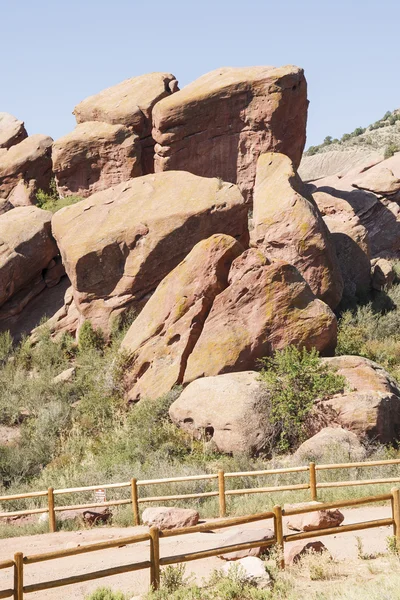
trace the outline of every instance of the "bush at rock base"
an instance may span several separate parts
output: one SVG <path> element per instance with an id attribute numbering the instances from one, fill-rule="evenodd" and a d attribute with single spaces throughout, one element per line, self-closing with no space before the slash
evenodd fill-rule
<path id="1" fill-rule="evenodd" d="M 308 351 L 304 349 L 300 350 L 293 346 L 289 347 L 277 353 L 271 358 L 264 359 L 261 363 L 263 367 L 260 376 L 271 392 L 271 409 L 269 418 L 275 429 L 276 447 L 278 451 L 285 452 L 295 447 L 304 440 L 307 434 L 307 423 L 311 416 L 315 400 L 329 397 L 344 390 L 345 378 L 338 375 L 321 362 L 315 349 Z"/>

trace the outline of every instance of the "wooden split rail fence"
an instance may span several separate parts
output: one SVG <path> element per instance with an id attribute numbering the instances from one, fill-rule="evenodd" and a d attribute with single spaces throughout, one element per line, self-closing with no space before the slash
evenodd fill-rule
<path id="1" fill-rule="evenodd" d="M 134 478 L 129 482 L 60 489 L 55 489 L 51 487 L 47 490 L 4 496 L 0 497 L 0 503 L 28 499 L 47 498 L 47 506 L 23 510 L 0 512 L 0 518 L 6 518 L 48 513 L 49 519 L 49 532 L 56 532 L 56 517 L 57 513 L 69 510 L 87 510 L 115 506 L 132 505 L 133 525 L 140 525 L 140 505 L 144 503 L 161 502 L 219 497 L 219 514 L 221 518 L 226 516 L 226 503 L 228 497 L 241 495 L 290 491 L 310 490 L 311 500 L 317 500 L 318 490 L 354 486 L 385 484 L 400 482 L 400 476 L 387 478 L 318 482 L 317 477 L 319 472 L 336 469 L 365 468 L 400 464 L 400 459 L 392 459 L 366 462 L 361 462 L 319 465 L 312 462 L 305 466 L 242 472 L 225 472 L 221 470 L 217 473 L 171 478 L 147 480 L 138 480 Z M 226 489 L 227 481 L 245 477 L 259 477 L 290 474 L 291 473 L 308 473 L 308 481 L 304 483 L 274 486 L 233 489 Z M 198 493 L 166 495 L 162 496 L 140 496 L 139 491 L 145 487 L 166 484 L 218 480 L 218 490 Z M 56 505 L 55 498 L 61 495 L 94 491 L 100 488 L 107 490 L 130 488 L 130 498 L 74 505 Z"/>
<path id="2" fill-rule="evenodd" d="M 397 488 L 386 494 L 287 509 L 277 505 L 272 511 L 248 516 L 225 519 L 180 529 L 161 531 L 156 527 L 151 527 L 149 532 L 110 541 L 90 544 L 71 549 L 66 549 L 42 554 L 25 556 L 20 552 L 15 554 L 13 560 L 0 562 L 0 569 L 13 569 L 13 587 L 0 591 L 0 599 L 12 597 L 16 600 L 22 600 L 26 594 L 51 589 L 102 578 L 118 574 L 150 569 L 150 587 L 157 590 L 160 585 L 160 567 L 187 562 L 256 547 L 265 548 L 275 546 L 278 551 L 280 566 L 284 569 L 284 545 L 288 542 L 385 526 L 393 526 L 393 533 L 396 539 L 397 548 L 400 549 L 400 492 Z M 149 560 L 114 567 L 55 580 L 26 585 L 24 581 L 25 570 L 29 570 L 29 565 L 112 548 L 123 545 L 128 545 L 149 541 Z M 206 532 L 273 518 L 274 537 L 269 540 L 261 540 L 166 557 L 160 555 L 160 539 L 164 538 L 201 532 Z M 302 532 L 285 535 L 283 527 L 283 517 L 297 515 L 315 511 L 357 506 L 390 500 L 392 516 L 388 518 L 328 528 L 310 532 Z"/>

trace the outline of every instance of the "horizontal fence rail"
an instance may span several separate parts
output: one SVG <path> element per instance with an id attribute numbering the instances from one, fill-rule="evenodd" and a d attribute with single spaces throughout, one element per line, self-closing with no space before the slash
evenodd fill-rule
<path id="1" fill-rule="evenodd" d="M 221 470 L 217 473 L 183 476 L 162 479 L 142 480 L 133 479 L 127 482 L 111 483 L 69 488 L 55 489 L 51 487 L 46 490 L 0 496 L 0 504 L 15 501 L 28 500 L 34 503 L 38 502 L 43 498 L 47 498 L 46 506 L 35 506 L 22 510 L 4 511 L 0 512 L 0 518 L 15 518 L 31 515 L 48 514 L 49 532 L 55 532 L 57 528 L 57 514 L 66 511 L 87 510 L 117 506 L 131 505 L 134 525 L 140 525 L 140 506 L 149 503 L 171 502 L 212 498 L 218 498 L 220 518 L 226 516 L 226 501 L 230 497 L 252 494 L 265 494 L 289 491 L 309 490 L 311 500 L 316 501 L 318 497 L 318 490 L 359 486 L 382 485 L 400 482 L 400 471 L 398 477 L 392 477 L 369 479 L 359 479 L 335 481 L 318 481 L 318 475 L 326 471 L 346 469 L 362 469 L 381 466 L 400 465 L 400 459 L 376 460 L 375 461 L 317 465 L 312 462 L 305 466 L 236 472 L 225 472 Z M 245 487 L 226 489 L 226 484 L 237 479 L 286 475 L 287 474 L 308 474 L 307 482 L 258 487 Z M 129 498 L 109 500 L 103 502 L 95 501 L 78 504 L 70 504 L 56 505 L 56 499 L 64 495 L 94 492 L 100 488 L 104 490 L 130 490 Z M 209 491 L 144 496 L 142 490 L 155 485 L 202 482 L 217 483 L 217 489 Z"/>
<path id="2" fill-rule="evenodd" d="M 400 491 L 396 488 L 389 494 L 364 497 L 351 500 L 340 500 L 328 503 L 310 504 L 304 506 L 283 508 L 277 504 L 272 511 L 245 516 L 222 519 L 189 527 L 161 531 L 156 527 L 151 527 L 148 532 L 103 542 L 98 542 L 75 548 L 59 550 L 35 555 L 24 556 L 20 551 L 16 553 L 13 560 L 0 562 L 0 569 L 14 568 L 14 587 L 0 591 L 0 598 L 14 598 L 14 600 L 23 600 L 26 594 L 75 584 L 120 574 L 148 569 L 150 570 L 150 588 L 157 590 L 160 585 L 160 567 L 187 562 L 257 547 L 267 548 L 274 547 L 280 551 L 279 565 L 284 568 L 284 545 L 288 542 L 385 526 L 392 526 L 397 546 L 400 550 Z M 48 581 L 28 585 L 24 583 L 25 569 L 29 565 L 112 548 L 144 542 L 149 542 L 149 560 L 131 563 Z M 267 540 L 263 539 L 238 544 L 219 547 L 177 555 L 160 557 L 160 539 L 221 529 L 265 520 L 273 520 L 273 537 Z M 392 514 L 390 518 L 375 520 L 300 533 L 284 534 L 283 525 L 284 517 L 324 510 L 369 504 L 390 501 Z"/>

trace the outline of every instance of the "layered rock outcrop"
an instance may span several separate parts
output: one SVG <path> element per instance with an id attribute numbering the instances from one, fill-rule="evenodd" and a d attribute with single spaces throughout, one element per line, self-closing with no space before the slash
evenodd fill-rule
<path id="1" fill-rule="evenodd" d="M 342 394 L 338 394 L 320 404 L 330 407 L 334 410 L 342 427 L 351 430 L 360 438 L 368 438 L 384 444 L 393 442 L 399 439 L 400 433 L 400 390 L 396 381 L 379 365 L 365 358 L 356 356 L 339 356 L 324 359 L 330 367 L 336 369 L 338 374 L 342 375 L 347 379 L 348 389 Z"/>
<path id="2" fill-rule="evenodd" d="M 75 107 L 74 112 L 78 124 L 89 121 L 99 121 L 115 125 L 123 125 L 129 128 L 135 135 L 139 136 L 142 150 L 142 174 L 148 174 L 154 172 L 154 141 L 151 135 L 152 125 L 152 111 L 156 103 L 178 90 L 178 83 L 174 75 L 170 73 L 155 72 L 128 79 L 97 94 L 89 97 Z"/>
<path id="3" fill-rule="evenodd" d="M 246 371 L 198 379 L 189 384 L 175 402 L 171 405 L 169 413 L 173 422 L 193 435 L 196 439 L 211 439 L 217 450 L 230 454 L 255 454 L 266 447 L 272 441 L 271 428 L 268 418 L 269 408 L 269 395 L 266 388 L 259 379 L 259 373 L 252 371 Z"/>
<path id="4" fill-rule="evenodd" d="M 34 204 L 36 200 L 36 194 L 39 189 L 48 189 L 52 174 L 51 150 L 53 141 L 50 137 L 38 134 L 30 136 L 8 149 L 0 149 L 0 198 L 7 199 L 15 206 Z"/>
<path id="5" fill-rule="evenodd" d="M 9 114 L 4 112 L 0 112 L 0 148 L 5 148 L 7 149 L 16 144 L 17 144 L 27 137 L 27 133 L 23 122 L 17 119 L 13 116 Z"/>
<path id="6" fill-rule="evenodd" d="M 335 250 L 329 232 L 311 195 L 298 176 L 291 161 L 287 156 L 277 153 L 267 153 L 261 155 L 258 160 L 254 194 L 253 227 L 250 238 L 251 244 L 259 249 L 270 259 L 284 260 L 295 266 L 307 282 L 315 295 L 334 309 L 342 298 L 343 282 Z"/>
<path id="7" fill-rule="evenodd" d="M 315 347 L 322 353 L 332 352 L 336 344 L 336 319 L 330 308 L 320 300 L 316 299 L 310 288 L 294 266 L 282 261 L 277 261 L 270 264 L 260 251 L 251 248 L 234 261 L 231 269 L 228 288 L 217 296 L 203 329 L 201 336 L 188 360 L 184 381 L 188 383 L 200 377 L 212 376 L 230 372 L 254 369 L 259 359 L 290 344 L 310 348 Z"/>
<path id="8" fill-rule="evenodd" d="M 42 291 L 46 286 L 46 276 L 54 258 L 58 255 L 58 249 L 51 233 L 51 214 L 36 207 L 31 206 L 16 208 L 0 216 L 0 321 L 21 312 L 28 302 Z"/>
<path id="9" fill-rule="evenodd" d="M 226 233 L 246 244 L 248 239 L 247 224 L 247 210 L 237 186 L 214 179 L 201 178 L 189 173 L 168 172 L 141 177 L 97 193 L 74 205 L 65 208 L 54 214 L 52 226 L 54 235 L 58 243 L 66 270 L 73 287 L 73 299 L 82 319 L 90 319 L 93 325 L 108 332 L 112 317 L 132 306 L 145 301 L 158 284 L 190 251 L 197 243 L 215 233 Z"/>
<path id="10" fill-rule="evenodd" d="M 74 131 L 59 139 L 53 144 L 53 170 L 56 177 L 58 190 L 62 197 L 72 194 L 86 197 L 96 192 L 119 184 L 142 174 L 141 163 L 141 150 L 139 137 L 132 133 L 131 129 L 123 125 L 105 123 L 97 121 L 89 121 L 78 125 Z"/>
<path id="11" fill-rule="evenodd" d="M 373 166 L 359 170 L 354 170 L 342 177 L 338 176 L 332 176 L 312 182 L 311 190 L 316 201 L 322 212 L 324 211 L 323 204 L 328 204 L 328 196 L 331 207 L 330 212 L 340 216 L 346 223 L 350 220 L 357 221 L 364 227 L 367 234 L 371 258 L 396 258 L 400 256 L 400 208 L 398 200 L 400 191 L 400 155 L 398 154 Z M 322 202 L 320 192 L 325 194 Z M 366 272 L 363 265 L 361 271 Z"/>
<path id="12" fill-rule="evenodd" d="M 238 185 L 247 202 L 251 202 L 256 170 L 257 158 L 261 153 L 271 151 L 280 152 L 289 156 L 297 167 L 300 161 L 305 141 L 305 132 L 307 116 L 307 88 L 303 70 L 293 66 L 277 68 L 270 67 L 228 68 L 217 69 L 203 76 L 171 96 L 160 101 L 153 109 L 153 137 L 156 141 L 155 171 L 183 170 L 207 177 L 218 177 Z"/>

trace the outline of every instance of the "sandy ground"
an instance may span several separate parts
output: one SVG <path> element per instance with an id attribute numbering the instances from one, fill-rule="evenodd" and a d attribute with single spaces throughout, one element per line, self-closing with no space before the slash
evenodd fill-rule
<path id="1" fill-rule="evenodd" d="M 25 566 L 24 571 L 26 585 L 53 579 L 57 579 L 149 559 L 149 542 L 142 542 L 134 545 L 89 553 Z M 129 528 L 98 528 L 91 530 L 36 535 L 1 540 L 0 561 L 12 558 L 15 552 L 22 552 L 26 555 L 37 554 L 59 549 L 69 548 L 75 544 L 83 544 L 120 538 L 146 531 L 147 527 L 133 527 Z M 134 596 L 147 591 L 149 583 L 149 570 L 143 570 L 61 588 L 29 594 L 29 600 L 81 600 L 88 594 L 100 586 L 104 585 Z M 357 558 L 357 535 L 362 538 L 364 551 L 369 553 L 386 551 L 386 537 L 392 534 L 392 527 L 380 527 L 375 529 L 325 536 L 321 539 L 334 557 L 341 560 Z M 239 527 L 234 527 L 210 533 L 199 533 L 160 540 L 161 556 L 180 554 L 224 545 L 227 538 Z M 391 517 L 391 508 L 387 507 L 368 507 L 343 510 L 345 517 L 344 524 Z M 215 569 L 221 568 L 224 563 L 221 559 L 215 557 L 187 563 L 186 574 L 193 573 L 197 581 L 207 576 Z M 12 587 L 13 575 L 12 569 L 0 570 L 0 591 Z M 266 521 L 246 525 L 241 527 L 256 529 L 261 525 L 272 527 L 272 521 Z"/>

